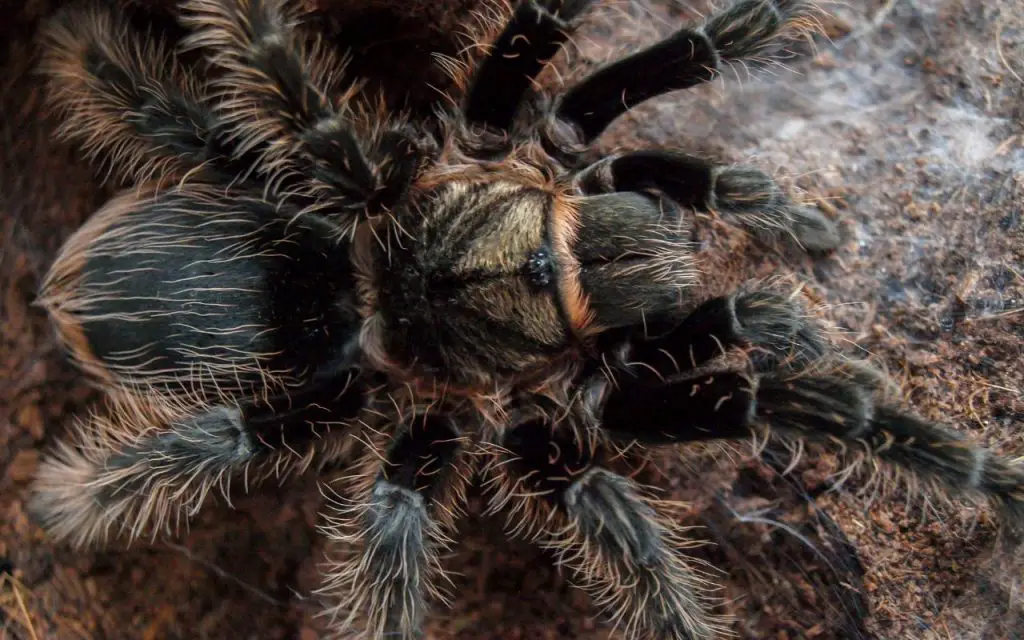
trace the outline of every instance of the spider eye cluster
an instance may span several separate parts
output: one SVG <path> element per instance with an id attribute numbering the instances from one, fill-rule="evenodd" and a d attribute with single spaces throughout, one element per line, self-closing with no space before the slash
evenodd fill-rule
<path id="1" fill-rule="evenodd" d="M 552 282 L 554 278 L 554 266 L 549 249 L 545 247 L 541 247 L 528 255 L 527 261 L 525 269 L 531 284 L 538 288 L 548 287 Z"/>

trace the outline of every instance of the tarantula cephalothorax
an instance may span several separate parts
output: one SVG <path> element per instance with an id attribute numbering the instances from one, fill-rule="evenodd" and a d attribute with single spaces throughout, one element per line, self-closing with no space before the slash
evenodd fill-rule
<path id="1" fill-rule="evenodd" d="M 721 298 L 695 299 L 699 274 L 685 209 L 719 211 L 753 230 L 777 232 L 816 252 L 835 249 L 839 235 L 826 217 L 790 203 L 771 179 L 753 168 L 721 166 L 671 150 L 642 150 L 594 158 L 591 144 L 612 121 L 646 99 L 713 80 L 724 64 L 770 58 L 784 37 L 812 23 L 808 4 L 794 0 L 744 0 L 647 48 L 602 67 L 554 95 L 533 82 L 593 4 L 588 0 L 534 0 L 494 6 L 487 54 L 472 62 L 447 60 L 455 88 L 430 119 L 392 113 L 344 76 L 342 60 L 305 20 L 275 0 L 193 0 L 182 5 L 187 36 L 174 51 L 95 5 L 63 14 L 48 30 L 44 66 L 67 135 L 131 189 L 109 201 L 67 242 L 40 295 L 70 355 L 107 390 L 108 410 L 77 427 L 76 442 L 61 444 L 40 469 L 33 509 L 55 536 L 82 545 L 163 532 L 198 510 L 209 490 L 240 474 L 266 476 L 314 468 L 342 475 L 321 515 L 335 554 L 322 570 L 336 633 L 416 636 L 431 600 L 448 598 L 441 552 L 450 547 L 467 487 L 479 480 L 493 512 L 506 514 L 509 532 L 547 546 L 629 637 L 705 638 L 723 628 L 709 601 L 708 574 L 683 553 L 683 538 L 655 501 L 610 463 L 630 448 L 745 437 L 754 429 L 785 437 L 841 442 L 941 488 L 989 499 L 1019 520 L 1023 469 L 888 403 L 883 379 L 834 356 L 789 297 L 754 288 Z"/>

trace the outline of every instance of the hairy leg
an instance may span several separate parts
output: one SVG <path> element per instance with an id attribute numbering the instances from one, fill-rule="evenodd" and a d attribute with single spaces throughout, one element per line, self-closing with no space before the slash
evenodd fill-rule
<path id="1" fill-rule="evenodd" d="M 371 638 L 392 634 L 404 638 L 418 637 L 431 601 L 447 602 L 448 598 L 443 582 L 446 578 L 439 556 L 450 547 L 457 512 L 461 510 L 465 492 L 471 473 L 462 468 L 469 464 L 463 438 L 452 421 L 444 416 L 424 413 L 399 426 L 393 435 L 369 429 L 367 451 L 339 492 L 331 491 L 323 516 L 325 523 L 322 529 L 334 553 L 325 571 L 324 585 L 320 591 L 336 602 L 325 612 L 335 633 L 351 632 L 364 621 Z"/>
<path id="2" fill-rule="evenodd" d="M 722 166 L 681 152 L 661 150 L 643 150 L 609 156 L 585 168 L 576 175 L 576 183 L 584 193 L 594 194 L 650 190 L 660 191 L 677 203 L 701 211 L 720 211 L 761 237 L 788 234 L 806 251 L 821 252 L 834 249 L 839 245 L 840 237 L 834 223 L 814 209 L 794 205 L 774 180 L 762 171 L 746 166 Z"/>
<path id="3" fill-rule="evenodd" d="M 754 290 L 708 299 L 699 305 L 681 320 L 652 320 L 646 326 L 608 332 L 601 340 L 600 346 L 607 354 L 605 360 L 612 365 L 617 377 L 634 381 L 638 384 L 657 384 L 702 366 L 733 348 L 746 349 L 754 369 L 763 372 L 782 368 L 791 369 L 804 367 L 826 355 L 827 348 L 816 327 L 805 319 L 798 305 L 785 297 L 775 293 Z"/>
<path id="4" fill-rule="evenodd" d="M 574 29 L 577 21 L 594 0 L 525 0 L 519 4 L 513 16 L 493 46 L 492 50 L 472 76 L 470 87 L 463 106 L 464 119 L 471 125 L 484 125 L 501 132 L 510 128 L 534 79 L 544 67 L 559 51 Z"/>
<path id="5" fill-rule="evenodd" d="M 953 429 L 930 422 L 901 408 L 886 395 L 887 381 L 879 374 L 856 364 L 824 358 L 801 366 L 743 373 L 728 371 L 687 376 L 617 375 L 613 385 L 601 379 L 591 391 L 600 424 L 612 437 L 655 444 L 717 439 L 735 439 L 766 428 L 769 435 L 836 443 L 853 453 L 860 452 L 870 461 L 890 464 L 906 473 L 909 480 L 918 481 L 953 495 L 987 500 L 1001 509 L 1013 531 L 1024 525 L 1024 467 L 975 444 Z M 672 334 L 658 339 L 663 350 L 646 352 L 654 370 L 667 369 L 667 364 L 658 365 L 656 357 L 686 362 L 687 350 L 667 351 L 693 340 L 682 331 L 676 340 Z M 650 370 L 645 366 L 633 365 L 639 371 Z"/>
<path id="6" fill-rule="evenodd" d="M 644 637 L 683 639 L 710 637 L 720 626 L 708 612 L 710 605 L 708 571 L 687 558 L 682 551 L 689 543 L 668 518 L 661 517 L 654 504 L 632 481 L 603 467 L 608 454 L 598 445 L 582 445 L 567 425 L 555 426 L 546 419 L 535 419 L 514 427 L 495 449 L 492 462 L 485 467 L 486 482 L 491 491 L 490 512 L 505 514 L 509 534 L 526 537 L 555 554 L 558 563 L 571 569 L 576 583 L 587 591 L 625 638 Z"/>
<path id="7" fill-rule="evenodd" d="M 378 113 L 370 113 L 370 107 L 353 100 L 359 89 L 344 77 L 344 64 L 318 40 L 311 43 L 299 33 L 299 15 L 282 0 L 190 0 L 184 4 L 186 23 L 196 32 L 187 39 L 184 47 L 206 49 L 210 63 L 222 71 L 211 84 L 217 100 L 217 111 L 229 130 L 229 137 L 242 152 L 260 151 L 261 173 L 275 190 L 305 175 L 311 180 L 302 190 L 328 211 L 378 212 L 400 200 L 421 161 L 420 148 L 400 122 L 391 125 Z"/>
<path id="8" fill-rule="evenodd" d="M 366 381 L 344 377 L 288 395 L 277 396 L 246 405 L 209 405 L 198 407 L 172 407 L 167 402 L 130 394 L 112 395 L 104 413 L 78 424 L 72 440 L 60 443 L 38 472 L 31 509 L 53 536 L 76 546 L 102 545 L 123 534 L 130 540 L 172 533 L 198 513 L 210 490 L 219 487 L 226 499 L 230 482 L 242 475 L 246 482 L 301 471 L 318 460 L 331 460 L 344 453 L 345 445 L 341 437 L 363 406 Z"/>
<path id="9" fill-rule="evenodd" d="M 204 98 L 204 88 L 158 35 L 137 32 L 125 17 L 108 8 L 95 6 L 84 9 L 65 9 L 57 15 L 44 31 L 41 70 L 46 77 L 50 104 L 64 117 L 60 135 L 83 146 L 89 158 L 100 161 L 112 178 L 123 184 L 139 184 L 158 177 L 170 184 L 196 172 L 229 177 L 243 170 L 231 156 L 213 108 Z"/>
<path id="10" fill-rule="evenodd" d="M 634 106 L 660 95 L 714 80 L 725 65 L 732 63 L 750 64 L 769 61 L 776 54 L 785 36 L 809 27 L 812 4 L 801 0 L 740 0 L 722 11 L 712 15 L 698 28 L 686 27 L 654 45 L 599 69 L 568 90 L 558 101 L 548 133 L 551 141 L 569 151 L 581 144 L 589 145 L 616 119 Z M 574 133 L 566 136 L 567 128 Z"/>

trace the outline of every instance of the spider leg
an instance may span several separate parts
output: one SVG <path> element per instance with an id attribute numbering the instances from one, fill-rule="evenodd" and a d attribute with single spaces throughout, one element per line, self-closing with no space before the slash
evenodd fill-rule
<path id="1" fill-rule="evenodd" d="M 709 614 L 711 585 L 708 572 L 681 551 L 694 543 L 687 541 L 670 519 L 664 517 L 632 481 L 603 467 L 609 454 L 601 444 L 581 445 L 571 428 L 536 418 L 509 430 L 485 470 L 486 485 L 491 491 L 489 512 L 505 512 L 508 534 L 525 537 L 556 554 L 558 564 L 570 568 L 576 584 L 586 590 L 624 636 L 682 639 L 712 637 L 721 625 Z"/>
<path id="2" fill-rule="evenodd" d="M 138 184 L 157 177 L 175 182 L 200 169 L 237 175 L 240 171 L 219 133 L 217 116 L 203 98 L 203 88 L 158 35 L 137 32 L 125 17 L 110 9 L 96 6 L 86 9 L 62 10 L 45 29 L 41 70 L 48 79 L 49 103 L 63 116 L 59 135 L 82 145 L 90 158 L 101 162 L 118 182 Z"/>
<path id="3" fill-rule="evenodd" d="M 786 297 L 770 292 L 754 290 L 709 299 L 700 304 L 681 321 L 652 321 L 644 330 L 622 331 L 605 338 L 608 342 L 617 341 L 619 345 L 617 361 L 619 371 L 630 375 L 633 380 L 645 384 L 660 383 L 671 377 L 700 367 L 734 347 L 746 347 L 754 369 L 762 372 L 785 368 L 802 368 L 827 355 L 826 346 L 815 327 L 804 319 L 798 306 Z"/>
<path id="4" fill-rule="evenodd" d="M 31 510 L 51 534 L 78 547 L 104 544 L 123 533 L 129 540 L 171 533 L 196 515 L 211 489 L 219 486 L 226 499 L 232 478 L 255 471 L 256 480 L 298 472 L 317 461 L 333 460 L 345 453 L 345 443 L 341 438 L 349 422 L 362 410 L 366 384 L 360 380 L 347 377 L 327 381 L 292 394 L 277 396 L 246 405 L 207 405 L 196 408 L 175 407 L 145 396 L 124 393 L 108 396 L 107 411 L 77 425 L 72 440 L 59 443 L 50 457 L 42 463 L 34 488 Z"/>
<path id="5" fill-rule="evenodd" d="M 603 428 L 618 438 L 653 444 L 742 437 L 764 427 L 769 434 L 836 443 L 846 449 L 861 448 L 869 461 L 887 463 L 932 487 L 965 497 L 986 499 L 1002 509 L 1012 530 L 1024 525 L 1024 467 L 975 444 L 955 430 L 931 422 L 906 411 L 885 396 L 890 384 L 878 373 L 849 362 L 836 363 L 826 357 L 799 366 L 747 372 L 715 372 L 685 377 L 666 375 L 668 367 L 651 360 L 659 375 L 616 375 L 613 383 L 601 379 L 590 392 L 600 409 L 594 412 Z M 671 333 L 656 340 L 663 363 L 673 339 Z M 686 350 L 671 354 L 673 362 L 686 361 Z M 694 338 L 680 330 L 681 345 Z M 629 357 L 632 362 L 645 355 L 640 352 Z M 638 372 L 647 368 L 633 365 Z M 647 347 L 646 357 L 654 356 Z"/>
<path id="6" fill-rule="evenodd" d="M 299 16 L 282 0 L 190 0 L 185 3 L 185 21 L 196 32 L 185 41 L 185 47 L 209 50 L 209 61 L 224 72 L 212 83 L 219 98 L 218 113 L 229 130 L 229 137 L 243 152 L 261 148 L 262 171 L 272 186 L 309 174 L 313 180 L 306 196 L 326 200 L 331 208 L 374 213 L 399 201 L 421 162 L 421 153 L 414 138 L 398 124 L 391 126 L 381 114 L 372 113 L 352 99 L 360 87 L 344 83 L 344 64 L 317 39 L 311 43 L 299 33 Z"/>
<path id="7" fill-rule="evenodd" d="M 585 193 L 596 194 L 657 189 L 677 203 L 701 211 L 720 211 L 759 235 L 770 237 L 779 233 L 789 233 L 805 250 L 818 252 L 835 249 L 840 244 L 840 237 L 835 224 L 815 209 L 794 205 L 772 178 L 756 168 L 744 166 L 722 166 L 681 152 L 665 150 L 642 150 L 609 156 L 583 169 L 576 177 L 577 186 Z"/>
<path id="8" fill-rule="evenodd" d="M 593 0 L 527 0 L 521 2 L 486 58 L 474 72 L 463 107 L 463 113 L 467 123 L 488 126 L 501 132 L 510 128 L 534 79 L 544 67 L 559 51 L 574 29 L 577 19 L 593 4 Z"/>
<path id="9" fill-rule="evenodd" d="M 700 28 L 682 28 L 671 36 L 647 48 L 599 69 L 568 90 L 561 98 L 554 113 L 556 129 L 561 129 L 557 121 L 572 125 L 583 144 L 590 144 L 616 119 L 634 106 L 660 95 L 715 80 L 724 64 L 766 62 L 776 53 L 783 36 L 812 26 L 809 13 L 813 5 L 802 0 L 741 0 L 722 11 L 711 15 Z M 554 140 L 562 140 L 565 136 L 555 135 Z"/>
<path id="10" fill-rule="evenodd" d="M 371 434 L 368 450 L 346 483 L 347 490 L 331 493 L 323 514 L 323 531 L 336 553 L 324 570 L 324 584 L 320 592 L 337 602 L 324 613 L 330 617 L 332 632 L 352 631 L 362 620 L 370 637 L 384 637 L 390 633 L 403 638 L 419 637 L 430 601 L 448 602 L 441 556 L 451 545 L 457 514 L 461 509 L 471 472 L 463 471 L 469 457 L 458 429 L 448 417 L 423 413 L 401 425 L 393 437 L 376 431 Z"/>

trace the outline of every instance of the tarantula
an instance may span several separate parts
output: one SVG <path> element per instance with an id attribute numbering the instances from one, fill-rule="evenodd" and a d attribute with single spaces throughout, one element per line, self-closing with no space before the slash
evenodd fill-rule
<path id="1" fill-rule="evenodd" d="M 491 513 L 506 515 L 509 535 L 524 536 L 549 549 L 628 637 L 706 638 L 725 629 L 714 610 L 709 573 L 684 553 L 685 538 L 649 492 L 612 468 L 631 451 L 761 434 L 838 443 L 947 491 L 991 500 L 1017 523 L 1024 503 L 1024 469 L 888 401 L 885 378 L 839 357 L 791 296 L 758 287 L 704 300 L 688 210 L 720 213 L 752 231 L 792 239 L 809 252 L 829 252 L 841 243 L 835 224 L 815 210 L 795 205 L 771 177 L 751 167 L 720 165 L 667 148 L 598 155 L 593 143 L 613 121 L 651 97 L 713 81 L 727 64 L 769 60 L 789 37 L 813 25 L 812 5 L 796 0 L 743 0 L 646 48 L 605 65 L 555 92 L 534 81 L 585 19 L 592 0 L 531 0 L 493 7 L 484 55 L 445 61 L 453 86 L 431 117 L 419 118 L 391 109 L 344 74 L 344 58 L 298 13 L 279 0 L 190 0 L 181 7 L 186 36 L 174 49 L 95 5 L 65 12 L 48 28 L 43 68 L 66 136 L 127 189 L 108 202 L 66 242 L 39 294 L 69 355 L 106 393 L 106 403 L 45 461 L 38 475 L 33 510 L 56 537 L 81 546 L 166 532 L 191 518 L 209 494 L 239 476 L 265 478 L 314 469 L 341 475 L 325 487 L 322 532 L 335 545 L 322 574 L 334 632 L 418 635 L 431 602 L 450 599 L 441 553 L 451 548 L 468 486 L 480 482 Z"/>

